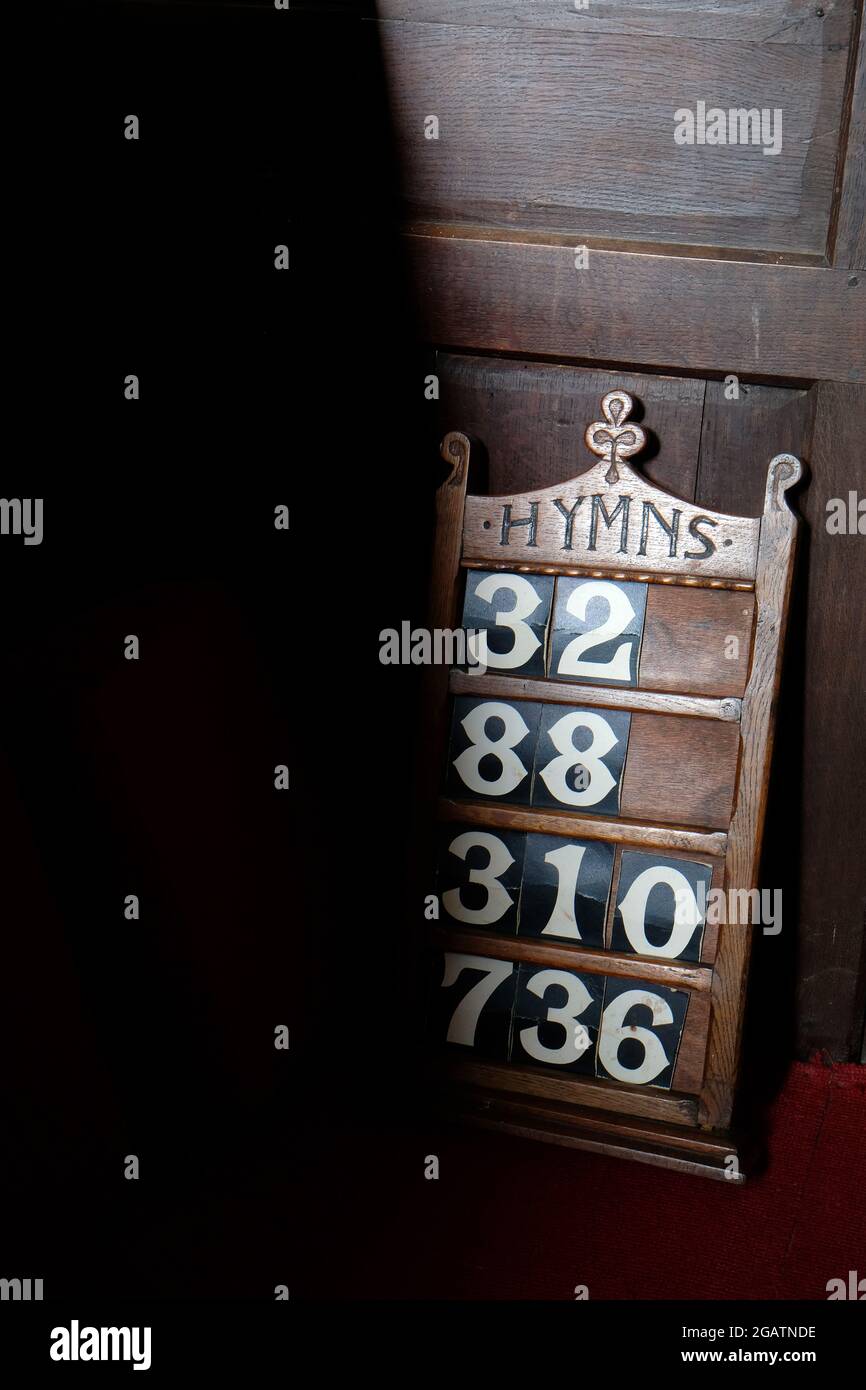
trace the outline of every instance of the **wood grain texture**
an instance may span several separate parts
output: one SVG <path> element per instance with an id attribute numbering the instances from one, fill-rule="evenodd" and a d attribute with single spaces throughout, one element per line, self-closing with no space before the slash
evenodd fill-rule
<path id="1" fill-rule="evenodd" d="M 432 343 L 494 352 L 642 364 L 649 368 L 731 373 L 822 380 L 866 382 L 866 280 L 834 267 L 775 265 L 594 249 L 585 272 L 574 270 L 573 244 L 528 243 L 507 232 L 475 236 L 453 227 L 436 235 L 407 235 L 405 239 L 416 288 L 420 334 Z"/>
<path id="2" fill-rule="evenodd" d="M 555 1122 L 570 1129 L 576 1129 L 600 1136 L 613 1136 L 615 1141 L 627 1138 L 655 1143 L 662 1142 L 675 1152 L 721 1158 L 731 1151 L 728 1142 L 707 1132 L 633 1115 L 598 1112 L 585 1105 L 567 1105 L 560 1101 L 527 1095 L 517 1096 L 485 1087 L 479 1092 L 461 1086 L 453 1096 L 456 1103 L 467 1108 L 472 1105 L 474 1097 L 482 1113 L 493 1110 L 495 1114 L 537 1118 Z"/>
<path id="3" fill-rule="evenodd" d="M 768 472 L 756 582 L 757 621 L 752 668 L 743 702 L 741 725 L 743 748 L 737 791 L 737 804 L 730 826 L 724 885 L 728 891 L 757 887 L 773 738 L 775 707 L 779 689 L 782 654 L 794 560 L 797 522 L 783 495 L 803 474 L 799 461 L 789 454 L 772 459 Z M 701 1095 L 701 1125 L 722 1130 L 729 1126 L 738 1071 L 743 1018 L 743 1004 L 752 933 L 751 925 L 734 923 L 721 927 L 713 977 L 713 1008 L 708 1050 L 705 1085 Z"/>
<path id="4" fill-rule="evenodd" d="M 704 1076 L 711 1011 L 711 1000 L 708 992 L 692 992 L 672 1079 L 672 1089 L 678 1092 L 698 1094 L 702 1088 Z"/>
<path id="5" fill-rule="evenodd" d="M 604 459 L 580 475 L 546 489 L 494 497 L 467 496 L 465 505 L 462 559 L 475 562 L 488 561 L 538 567 L 560 564 L 588 564 L 600 570 L 649 569 L 679 577 L 753 579 L 759 530 L 757 520 L 707 511 L 652 486 L 625 462 L 620 461 L 614 474 Z"/>
<path id="6" fill-rule="evenodd" d="M 736 723 L 740 717 L 740 704 L 736 698 L 719 699 L 696 696 L 660 693 L 636 689 L 619 689 L 509 676 L 484 676 L 453 670 L 450 679 L 450 691 L 456 695 L 488 695 L 502 698 L 541 700 L 554 703 L 643 711 L 718 720 Z M 734 595 L 742 610 L 744 598 L 751 599 L 750 595 Z"/>
<path id="7" fill-rule="evenodd" d="M 710 994 L 712 970 L 699 965 L 592 949 L 575 945 L 553 944 L 535 937 L 508 936 L 500 933 L 480 931 L 464 931 L 449 927 L 439 927 L 432 932 L 433 942 L 443 950 L 555 968 L 585 971 L 587 973 L 642 980 L 671 988 L 682 988 Z"/>
<path id="8" fill-rule="evenodd" d="M 863 495 L 862 442 L 866 434 L 866 390 L 821 383 L 810 394 L 750 386 L 739 402 L 725 401 L 720 384 L 709 382 L 699 478 L 700 495 L 715 507 L 759 509 L 757 482 L 769 444 L 806 457 L 811 474 L 810 484 L 798 490 L 797 509 L 804 521 L 791 606 L 777 739 L 784 750 L 774 765 L 761 875 L 762 883 L 782 890 L 785 907 L 783 938 L 758 953 L 762 989 L 782 973 L 787 983 L 773 1023 L 789 1049 L 805 1059 L 821 1048 L 838 1061 L 856 1060 L 858 1030 L 862 1028 L 866 964 L 863 959 L 866 868 L 860 847 L 863 806 L 860 780 L 849 775 L 852 766 L 866 763 L 866 698 L 859 654 L 866 650 L 866 610 L 859 597 L 866 589 L 866 552 L 861 535 L 827 533 L 827 503 L 832 497 L 847 500 L 851 488 Z"/>
<path id="9" fill-rule="evenodd" d="M 702 855 L 725 855 L 727 846 L 726 832 L 700 832 L 677 826 L 663 826 L 653 823 L 640 823 L 623 819 L 615 821 L 577 816 L 573 812 L 543 811 L 494 803 L 478 804 L 441 798 L 439 802 L 439 816 L 441 820 L 506 829 L 510 828 L 581 839 L 602 840 L 642 847 L 685 851 Z"/>
<path id="10" fill-rule="evenodd" d="M 799 456 L 804 453 L 811 429 L 812 404 L 809 391 L 739 382 L 737 399 L 730 399 L 723 381 L 707 381 L 697 482 L 698 496 L 709 506 L 740 511 L 753 516 L 760 516 L 765 494 L 767 465 L 772 454 L 789 452 Z"/>
<path id="11" fill-rule="evenodd" d="M 866 859 L 864 852 L 863 771 L 866 766 L 866 682 L 863 675 L 866 644 L 866 536 L 827 533 L 827 502 L 834 498 L 848 500 L 852 488 L 861 500 L 866 494 L 863 442 L 866 437 L 866 391 L 836 386 L 818 387 L 810 461 L 813 477 L 799 507 L 809 528 L 805 581 L 809 609 L 793 615 L 803 625 L 802 718 L 796 733 L 802 745 L 802 785 L 799 812 L 798 923 L 797 1033 L 799 1054 L 806 1056 L 821 1047 L 837 1060 L 856 1060 L 863 1023 L 866 957 Z"/>
<path id="12" fill-rule="evenodd" d="M 582 241 L 597 237 L 824 254 L 832 204 L 836 148 L 844 104 L 848 34 L 838 43 L 755 42 L 733 34 L 730 38 L 643 34 L 633 58 L 623 51 L 623 35 L 596 30 L 381 21 L 380 34 L 407 212 L 413 219 L 571 232 Z M 783 111 L 782 146 L 769 158 L 758 143 L 719 145 L 674 143 L 675 111 L 695 108 L 699 100 L 724 109 L 764 108 Z M 424 138 L 425 118 L 434 113 L 439 122 L 438 139 Z"/>
<path id="13" fill-rule="evenodd" d="M 720 592 L 653 585 L 648 588 L 645 624 L 640 656 L 639 685 L 653 691 L 692 692 L 686 698 L 695 703 L 695 696 L 738 697 L 744 693 L 749 666 L 755 598 L 750 593 Z M 711 702 L 726 710 L 729 701 L 719 697 Z"/>
<path id="14" fill-rule="evenodd" d="M 669 1145 L 664 1140 L 636 1139 L 620 1135 L 610 1126 L 605 1134 L 575 1125 L 560 1123 L 543 1116 L 521 1116 L 519 1106 L 504 1107 L 501 1102 L 476 1098 L 458 1111 L 452 1103 L 448 1113 L 478 1127 L 523 1138 L 591 1152 L 608 1157 L 635 1161 L 675 1171 L 690 1176 L 704 1176 L 728 1182 L 730 1171 L 728 1161 L 731 1156 L 737 1158 L 736 1177 L 730 1180 L 732 1185 L 739 1185 L 746 1179 L 733 1140 L 726 1141 L 724 1157 L 716 1157 Z"/>
<path id="15" fill-rule="evenodd" d="M 716 0 L 712 5 L 683 5 L 680 0 L 594 0 L 582 12 L 564 0 L 374 0 L 368 12 L 382 19 L 458 25 L 483 25 L 560 30 L 568 34 L 614 34 L 643 37 L 707 38 L 757 42 L 806 44 L 818 47 L 846 42 L 850 27 L 851 0 L 827 6 L 821 14 L 811 0 Z"/>
<path id="16" fill-rule="evenodd" d="M 680 576 L 642 569 L 629 569 L 617 567 L 600 568 L 589 565 L 572 565 L 559 563 L 541 564 L 508 563 L 489 560 L 464 560 L 460 563 L 464 568 L 529 574 L 533 573 L 574 577 L 588 577 L 631 582 L 746 592 L 753 592 L 755 580 L 739 580 L 691 575 Z"/>
<path id="17" fill-rule="evenodd" d="M 622 816 L 713 829 L 728 829 L 733 805 L 739 747 L 739 733 L 737 725 L 650 714 L 636 713 L 632 715 L 620 804 Z"/>
<path id="18" fill-rule="evenodd" d="M 694 501 L 705 385 L 702 380 L 595 370 L 548 363 L 460 355 L 437 350 L 434 367 L 440 383 L 440 433 L 457 428 L 482 442 L 488 458 L 488 493 L 505 494 L 547 487 L 580 471 L 589 460 L 582 440 L 586 425 L 597 417 L 600 401 L 606 393 L 616 388 L 627 391 L 638 402 L 634 414 L 648 435 L 648 446 L 640 456 L 640 472 L 653 484 L 687 500 Z"/>
<path id="19" fill-rule="evenodd" d="M 842 135 L 839 168 L 837 173 L 838 203 L 831 233 L 833 265 L 863 269 L 866 265 L 866 40 L 861 17 L 859 41 L 852 53 L 851 89 L 847 125 Z"/>
<path id="20" fill-rule="evenodd" d="M 459 1059 L 447 1059 L 433 1065 L 434 1074 L 446 1075 L 456 1082 L 518 1095 L 527 1095 L 577 1105 L 581 1104 L 626 1115 L 637 1116 L 688 1126 L 697 1126 L 697 1103 L 694 1098 L 650 1088 L 641 1088 L 612 1081 L 604 1081 L 576 1076 L 565 1078 L 544 1069 L 525 1068 Z"/>
<path id="21" fill-rule="evenodd" d="M 601 1114 L 584 1105 L 566 1105 L 559 1101 L 523 1095 L 519 1096 L 487 1087 L 461 1087 L 451 1087 L 446 1098 L 446 1111 L 454 1118 L 488 1128 L 601 1153 L 611 1156 L 647 1162 L 689 1173 L 735 1181 L 725 1177 L 731 1155 L 739 1155 L 729 1136 L 718 1138 L 703 1132 L 662 1121 L 609 1112 Z M 736 1181 L 743 1182 L 743 1166 L 738 1162 L 740 1173 Z"/>
<path id="22" fill-rule="evenodd" d="M 432 629 L 454 629 L 459 621 L 460 582 L 459 561 L 470 454 L 470 442 L 464 435 L 454 431 L 446 435 L 441 444 L 441 455 L 451 470 L 436 492 L 436 519 L 429 602 L 429 621 Z M 434 804 L 440 768 L 445 757 L 449 719 L 448 668 L 433 665 L 425 668 L 422 695 L 425 729 L 425 748 L 418 774 L 419 791 L 418 804 L 430 808 Z"/>

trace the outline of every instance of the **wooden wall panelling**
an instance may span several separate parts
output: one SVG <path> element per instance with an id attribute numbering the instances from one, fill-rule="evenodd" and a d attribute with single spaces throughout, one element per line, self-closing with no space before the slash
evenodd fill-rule
<path id="1" fill-rule="evenodd" d="M 669 32 L 644 31 L 633 41 L 639 60 L 629 61 L 623 46 L 627 6 L 609 7 L 587 25 L 574 10 L 548 26 L 516 22 L 518 5 L 501 6 L 497 23 L 468 24 L 468 9 L 424 4 L 413 7 L 415 16 L 381 21 L 380 32 L 408 214 L 418 220 L 556 230 L 579 236 L 824 254 L 831 212 L 837 141 L 826 137 L 841 126 L 852 15 L 850 0 L 828 8 L 829 24 L 801 27 L 802 5 L 790 6 L 770 34 L 744 36 L 738 5 L 715 6 L 712 35 L 695 37 L 692 14 L 661 6 Z M 675 144 L 674 112 L 701 102 L 725 109 L 758 106 L 783 112 L 781 146 L 769 158 L 760 145 Z M 432 112 L 439 120 L 438 139 L 425 139 L 424 122 Z"/>
<path id="2" fill-rule="evenodd" d="M 468 480 L 471 446 L 465 435 L 453 430 L 443 437 L 441 456 L 451 470 L 436 492 L 436 545 L 434 550 L 429 603 L 429 621 L 432 628 L 446 630 L 455 628 L 459 622 L 460 583 L 459 566 L 466 492 Z M 425 741 L 418 760 L 417 776 L 427 795 L 419 795 L 418 804 L 430 808 L 438 791 L 441 768 L 426 754 L 429 747 L 445 749 L 449 714 L 448 686 L 449 672 L 445 666 L 433 664 L 425 668 L 422 701 L 425 714 Z M 423 871 L 420 862 L 415 868 L 419 876 Z"/>
<path id="3" fill-rule="evenodd" d="M 847 125 L 842 142 L 844 146 L 837 171 L 838 199 L 830 238 L 832 264 L 857 269 L 866 268 L 866 40 L 861 10 L 859 42 L 851 47 L 850 98 Z"/>
<path id="4" fill-rule="evenodd" d="M 649 369 L 819 380 L 866 382 L 866 277 L 824 266 L 795 266 L 590 248 L 588 269 L 575 270 L 573 242 L 548 235 L 543 242 L 526 242 L 509 230 L 482 235 L 455 228 L 405 236 L 416 292 L 419 331 L 426 340 L 451 347 L 608 363 L 639 364 Z"/>
<path id="5" fill-rule="evenodd" d="M 699 496 L 711 506 L 757 511 L 756 493 L 769 443 L 804 456 L 812 477 L 798 493 L 797 508 L 804 520 L 790 614 L 784 678 L 761 882 L 782 891 L 783 929 L 779 936 L 758 937 L 754 990 L 764 997 L 771 979 L 788 982 L 768 997 L 780 1066 L 793 1048 L 803 1058 L 822 1048 L 837 1060 L 854 1060 L 863 1019 L 866 871 L 859 847 L 863 795 L 850 767 L 866 762 L 866 700 L 861 666 L 866 643 L 866 551 L 863 536 L 827 533 L 827 500 L 864 494 L 863 440 L 866 435 L 866 390 L 825 382 L 809 393 L 748 385 L 738 401 L 726 401 L 721 383 L 708 382 L 698 482 Z"/>
<path id="6" fill-rule="evenodd" d="M 738 397 L 732 398 L 724 382 L 712 380 L 706 383 L 705 404 L 699 449 L 700 457 L 696 483 L 701 502 L 720 510 L 736 510 L 746 515 L 759 516 L 762 511 L 769 455 L 780 452 L 804 453 L 811 429 L 812 403 L 809 390 L 757 385 L 746 380 L 737 384 Z"/>
<path id="7" fill-rule="evenodd" d="M 800 505 L 810 525 L 805 577 L 808 605 L 796 618 L 805 624 L 802 678 L 803 703 L 801 728 L 803 768 L 800 840 L 798 1014 L 801 1051 L 824 1047 L 837 1059 L 855 1059 L 863 1023 L 866 890 L 862 769 L 866 768 L 866 681 L 863 674 L 866 645 L 866 538 L 861 534 L 829 534 L 827 503 L 836 498 L 849 503 L 852 490 L 861 503 L 866 493 L 866 390 L 827 384 L 816 388 L 813 438 L 809 456 L 813 477 Z"/>
<path id="8" fill-rule="evenodd" d="M 851 4 L 835 4 L 823 10 L 808 0 L 719 0 L 708 6 L 683 5 L 679 0 L 644 0 L 637 6 L 633 0 L 595 0 L 582 12 L 561 0 L 371 0 L 370 11 L 381 19 L 432 23 L 556 29 L 569 34 L 617 34 L 636 38 L 669 36 L 674 38 L 737 39 L 748 42 L 805 44 L 819 47 L 846 43 L 849 32 Z"/>
<path id="9" fill-rule="evenodd" d="M 655 485 L 693 501 L 699 453 L 705 382 L 694 379 L 615 372 L 555 364 L 455 354 L 437 350 L 435 368 L 440 384 L 440 438 L 448 429 L 460 429 L 482 442 L 488 458 L 487 492 L 493 494 L 528 491 L 558 483 L 583 470 L 591 460 L 582 442 L 586 424 L 597 417 L 599 400 L 610 390 L 623 389 L 640 400 L 635 419 L 648 422 L 648 444 L 641 456 L 641 472 Z"/>

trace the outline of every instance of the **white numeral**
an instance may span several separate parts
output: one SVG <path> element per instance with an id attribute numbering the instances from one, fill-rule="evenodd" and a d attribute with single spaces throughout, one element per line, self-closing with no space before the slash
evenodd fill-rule
<path id="1" fill-rule="evenodd" d="M 460 888 L 449 889 L 443 895 L 444 906 L 452 917 L 463 922 L 479 925 L 490 925 L 499 920 L 511 907 L 513 901 L 509 893 L 498 880 L 515 861 L 504 843 L 495 835 L 481 831 L 473 831 L 460 834 L 449 844 L 449 852 L 465 861 L 468 851 L 478 845 L 488 853 L 488 863 L 482 868 L 470 869 L 468 876 L 468 882 L 481 885 L 487 890 L 487 900 L 482 908 L 467 908 L 461 901 Z"/>
<path id="2" fill-rule="evenodd" d="M 543 999 L 547 989 L 555 985 L 565 987 L 568 997 L 565 1005 L 561 1007 L 548 1007 L 547 1021 L 560 1024 L 565 1030 L 565 1039 L 559 1048 L 548 1048 L 540 1042 L 538 1025 L 520 1030 L 521 1044 L 527 1053 L 540 1062 L 563 1065 L 574 1061 L 584 1053 L 590 1045 L 590 1036 L 584 1028 L 575 1026 L 579 1017 L 592 1002 L 592 997 L 583 982 L 574 975 L 561 971 L 550 969 L 537 972 L 527 981 L 527 987 L 538 997 Z"/>
<path id="3" fill-rule="evenodd" d="M 591 712 L 575 711 L 557 721 L 547 732 L 559 755 L 547 764 L 540 774 L 552 796 L 564 803 L 576 806 L 592 806 L 601 801 L 616 785 L 615 779 L 601 759 L 620 742 L 603 716 Z M 566 772 L 578 765 L 583 766 L 589 774 L 589 783 L 584 787 L 573 790 L 566 783 Z M 581 751 L 574 746 L 573 737 L 578 728 L 588 728 L 594 737 L 588 749 Z"/>
<path id="4" fill-rule="evenodd" d="M 525 620 L 540 606 L 542 600 L 530 582 L 521 576 L 513 575 L 504 576 L 490 575 L 480 581 L 475 591 L 476 595 L 486 602 L 492 603 L 497 593 L 504 590 L 513 594 L 515 599 L 514 607 L 508 611 L 495 611 L 495 625 L 508 628 L 513 632 L 513 645 L 508 653 L 497 653 L 487 649 L 486 666 L 496 669 L 511 669 L 524 665 L 542 643 Z"/>
<path id="5" fill-rule="evenodd" d="M 645 1084 L 654 1080 L 670 1063 L 658 1035 L 647 1028 L 634 1025 L 625 1026 L 623 1020 L 633 1005 L 642 1004 L 651 1009 L 654 1025 L 673 1023 L 673 1015 L 667 1002 L 656 995 L 637 989 L 623 992 L 612 1001 L 603 1012 L 598 1048 L 598 1055 L 608 1073 L 617 1080 L 633 1084 Z M 619 1063 L 618 1056 L 620 1045 L 627 1039 L 636 1039 L 644 1047 L 644 1057 L 638 1068 L 626 1068 Z"/>
<path id="6" fill-rule="evenodd" d="M 498 702 L 488 702 L 474 707 L 460 723 L 473 744 L 454 760 L 454 765 L 464 783 L 473 791 L 490 796 L 505 795 L 516 789 L 528 772 L 513 749 L 530 731 L 527 725 L 514 706 Z M 480 776 L 479 764 L 485 755 L 493 755 L 499 760 L 501 769 L 499 777 L 490 782 Z M 490 740 L 485 733 L 486 722 L 493 717 L 499 717 L 505 725 L 501 738 Z"/>
<path id="7" fill-rule="evenodd" d="M 631 679 L 630 662 L 631 649 L 636 639 L 633 637 L 619 646 L 611 659 L 605 662 L 580 659 L 583 653 L 597 647 L 621 634 L 636 615 L 625 591 L 610 582 L 599 581 L 577 586 L 570 594 L 566 606 L 569 613 L 585 622 L 589 603 L 593 597 L 601 597 L 608 605 L 608 618 L 599 626 L 572 639 L 562 651 L 557 668 L 559 675 L 586 676 L 627 683 Z"/>
<path id="8" fill-rule="evenodd" d="M 447 988 L 455 983 L 464 969 L 485 971 L 485 977 L 470 989 L 455 1009 L 447 1033 L 447 1041 L 473 1047 L 477 1025 L 482 1010 L 498 986 L 512 975 L 514 968 L 513 963 L 494 960 L 482 957 L 455 953 L 446 953 L 444 975 L 442 987 Z"/>
<path id="9" fill-rule="evenodd" d="M 544 857 L 545 862 L 554 866 L 558 877 L 557 897 L 550 917 L 542 932 L 582 940 L 575 915 L 575 904 L 579 874 L 586 850 L 586 846 L 568 845 L 546 853 Z"/>
<path id="10" fill-rule="evenodd" d="M 667 866 L 656 865 L 645 870 L 637 876 L 619 905 L 627 938 L 636 951 L 643 954 L 671 958 L 678 957 L 687 946 L 696 927 L 701 919 L 695 894 L 687 878 L 680 871 Z M 675 903 L 674 922 L 669 939 L 663 946 L 653 946 L 646 936 L 645 917 L 649 895 L 657 884 L 666 884 L 672 891 Z"/>

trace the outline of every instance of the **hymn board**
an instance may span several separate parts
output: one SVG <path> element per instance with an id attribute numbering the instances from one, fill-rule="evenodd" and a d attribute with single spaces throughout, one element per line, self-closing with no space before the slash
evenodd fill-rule
<path id="1" fill-rule="evenodd" d="M 625 461 L 645 444 L 626 392 L 611 391 L 584 439 L 601 461 L 577 478 L 540 491 L 503 497 L 466 496 L 470 442 L 458 432 L 447 435 L 441 450 L 452 471 L 438 492 L 431 623 L 482 631 L 487 640 L 486 670 L 438 668 L 430 676 L 427 713 L 438 772 L 436 890 L 439 908 L 428 1016 L 434 1074 L 443 1080 L 450 1112 L 491 1128 L 737 1181 L 743 1176 L 730 1126 L 752 931 L 742 892 L 756 887 L 777 692 L 797 525 L 784 494 L 802 475 L 798 459 L 782 453 L 769 464 L 763 515 L 755 520 L 708 511 L 654 488 Z"/>

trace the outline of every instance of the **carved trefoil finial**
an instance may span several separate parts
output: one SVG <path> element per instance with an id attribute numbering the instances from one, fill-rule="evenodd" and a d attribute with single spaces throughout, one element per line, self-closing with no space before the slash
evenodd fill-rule
<path id="1" fill-rule="evenodd" d="M 610 465 L 604 479 L 611 485 L 619 482 L 618 462 L 638 452 L 646 444 L 645 432 L 634 422 L 626 423 L 634 405 L 633 398 L 623 390 L 614 390 L 604 395 L 601 404 L 604 421 L 596 421 L 589 425 L 585 433 L 585 442 L 590 451 L 609 461 Z"/>

